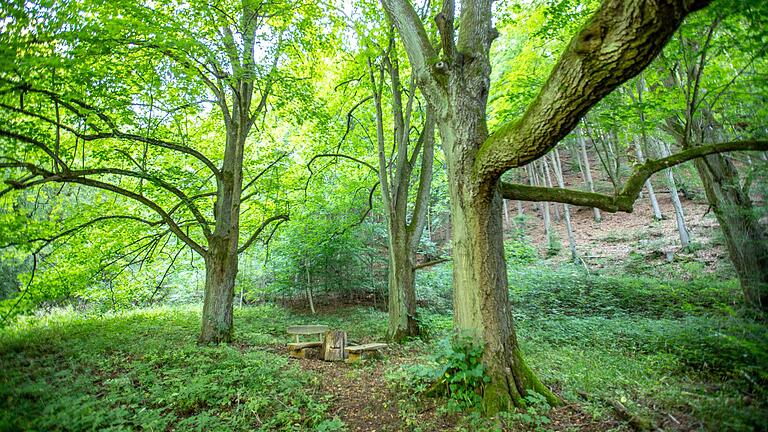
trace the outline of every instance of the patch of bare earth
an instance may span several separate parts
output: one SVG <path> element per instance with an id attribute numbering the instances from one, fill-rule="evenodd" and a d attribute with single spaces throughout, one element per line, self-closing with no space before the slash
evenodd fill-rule
<path id="1" fill-rule="evenodd" d="M 594 222 L 592 208 L 569 206 L 577 251 L 590 268 L 619 265 L 625 261 L 633 251 L 658 252 L 662 257 L 664 252 L 679 253 L 681 248 L 671 197 L 668 193 L 656 193 L 664 220 L 654 221 L 652 208 L 647 197 L 637 200 L 633 213 L 612 213 L 602 212 L 602 222 Z M 710 239 L 714 230 L 719 228 L 707 204 L 687 199 L 681 195 L 681 201 L 684 211 L 686 225 L 692 241 L 707 244 L 706 248 L 696 251 L 696 259 L 704 263 L 708 269 L 713 269 L 717 263 L 727 257 L 725 248 L 712 245 Z M 533 203 L 523 203 L 524 213 L 531 218 L 526 225 L 526 234 L 542 253 L 546 252 L 547 243 L 542 220 L 542 209 Z M 549 206 L 552 217 L 552 227 L 560 239 L 562 248 L 559 258 L 568 259 L 568 239 L 561 204 L 557 204 L 561 220 L 555 220 L 553 205 Z M 516 206 L 514 202 L 509 203 L 510 218 L 516 214 Z"/>
<path id="2" fill-rule="evenodd" d="M 337 417 L 345 423 L 349 431 L 385 432 L 410 430 L 400 416 L 397 405 L 397 395 L 387 387 L 384 376 L 386 367 L 396 364 L 413 361 L 413 352 L 402 353 L 390 350 L 383 361 L 369 361 L 356 365 L 352 365 L 341 362 L 326 362 L 317 358 L 317 352 L 310 352 L 307 359 L 294 359 L 303 370 L 314 372 L 320 381 L 321 393 L 331 396 L 329 413 L 330 417 Z M 578 404 L 569 403 L 563 406 L 552 409 L 548 415 L 551 421 L 546 428 L 556 431 L 602 431 L 617 427 L 620 423 L 614 420 L 597 421 L 582 410 Z M 441 415 L 437 409 L 441 401 L 437 399 L 426 398 L 422 401 L 420 410 L 415 416 L 415 422 L 420 425 L 428 425 L 428 430 L 443 431 L 458 430 L 461 419 L 460 415 Z M 511 431 L 521 429 L 506 429 Z M 460 430 L 467 430 L 466 426 Z"/>
<path id="3" fill-rule="evenodd" d="M 315 372 L 320 380 L 321 392 L 332 396 L 329 414 L 333 417 L 339 417 L 347 426 L 349 431 L 398 431 L 400 422 L 398 415 L 395 399 L 391 398 L 383 377 L 384 365 L 380 362 L 366 364 L 364 368 L 340 362 L 327 362 L 319 359 L 315 358 L 299 359 L 293 360 L 299 363 L 303 370 Z"/>

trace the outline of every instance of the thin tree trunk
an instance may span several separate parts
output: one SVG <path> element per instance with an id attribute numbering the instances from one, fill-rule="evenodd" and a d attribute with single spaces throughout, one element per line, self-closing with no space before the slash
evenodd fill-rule
<path id="1" fill-rule="evenodd" d="M 578 258 L 575 240 L 571 221 L 569 208 L 568 204 L 563 204 L 565 222 L 566 222 L 567 233 L 572 261 L 577 262 Z M 555 173 L 558 185 L 558 187 L 563 188 L 565 187 L 562 171 L 562 166 L 557 147 L 550 154 L 552 159 L 552 163 Z"/>
<path id="2" fill-rule="evenodd" d="M 577 127 L 576 130 L 577 139 L 579 144 L 583 169 L 584 179 L 590 192 L 595 192 L 594 184 L 589 160 L 584 137 L 581 130 L 581 127 Z M 601 211 L 597 208 L 593 208 L 594 219 L 597 223 L 601 221 Z"/>
<path id="3" fill-rule="evenodd" d="M 538 182 L 536 180 L 536 175 L 535 162 L 525 165 L 525 169 L 528 175 L 529 186 L 537 186 Z M 535 212 L 539 211 L 540 207 L 539 203 L 533 201 L 532 205 L 534 213 Z"/>
<path id="4" fill-rule="evenodd" d="M 503 203 L 504 223 L 507 228 L 508 227 L 510 226 L 509 213 L 507 200 L 503 199 Z"/>
<path id="5" fill-rule="evenodd" d="M 307 281 L 306 289 L 306 293 L 311 312 L 315 316 L 316 312 L 314 305 L 314 302 L 311 284 L 311 278 L 309 266 L 308 261 L 305 265 Z"/>
<path id="6" fill-rule="evenodd" d="M 541 203 L 542 207 L 542 213 L 543 223 L 545 232 L 545 236 L 548 246 L 552 237 L 551 226 L 550 203 L 545 201 Z M 543 183 L 546 185 L 545 181 L 543 179 L 545 178 L 544 171 L 543 162 L 539 161 L 535 161 L 534 164 L 534 168 L 541 177 Z M 541 162 L 537 164 L 536 162 Z M 537 184 L 539 183 L 537 180 Z"/>
<path id="7" fill-rule="evenodd" d="M 661 212 L 660 207 L 651 182 L 650 179 L 645 182 L 645 187 L 648 192 L 649 199 L 651 203 L 655 220 L 662 220 L 663 216 Z M 636 144 L 635 147 L 638 160 L 641 164 L 645 162 L 645 158 L 640 144 Z"/>
<path id="8" fill-rule="evenodd" d="M 688 247 L 690 243 L 690 236 L 686 226 L 684 212 L 678 193 L 672 170 L 670 169 L 665 169 L 665 174 L 669 191 L 675 212 L 676 222 L 682 247 Z M 670 155 L 670 150 L 666 143 L 658 141 L 658 146 L 662 157 L 666 157 Z"/>
<path id="9" fill-rule="evenodd" d="M 541 160 L 545 178 L 545 183 L 548 188 L 553 188 L 553 183 L 551 177 L 549 165 L 547 161 L 546 157 L 541 159 Z M 552 206 L 554 213 L 554 217 L 555 221 L 560 222 L 560 215 L 558 206 L 553 204 Z"/>

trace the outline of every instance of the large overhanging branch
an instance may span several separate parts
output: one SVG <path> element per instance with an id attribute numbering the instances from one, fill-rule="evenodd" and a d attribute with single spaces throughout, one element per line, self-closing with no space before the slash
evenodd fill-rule
<path id="1" fill-rule="evenodd" d="M 66 164 L 60 163 L 66 170 L 56 173 L 50 172 L 32 164 L 20 162 L 15 162 L 4 167 L 14 166 L 26 168 L 32 175 L 41 177 L 40 179 L 24 182 L 6 181 L 6 183 L 15 188 L 24 189 L 50 182 L 68 182 L 75 178 L 106 174 L 131 177 L 147 180 L 178 197 L 192 213 L 207 237 L 212 233 L 208 227 L 208 222 L 194 203 L 187 195 L 178 188 L 163 180 L 146 173 L 114 168 L 98 168 L 82 170 L 69 170 Z M 1 129 L 0 135 L 31 144 L 46 150 L 47 146 L 38 140 Z M 54 154 L 48 150 L 49 155 Z M 54 160 L 60 160 L 57 156 Z"/>
<path id="2" fill-rule="evenodd" d="M 40 94 L 57 103 L 79 117 L 86 118 L 89 113 L 96 115 L 109 128 L 109 132 L 102 131 L 98 126 L 90 124 L 97 133 L 93 134 L 82 133 L 60 122 L 37 113 L 26 110 L 22 107 L 18 108 L 3 104 L 2 107 L 43 121 L 61 128 L 86 141 L 93 141 L 110 138 L 138 142 L 179 152 L 193 157 L 203 163 L 215 176 L 220 177 L 220 171 L 216 165 L 204 155 L 193 148 L 159 139 L 128 133 L 121 131 L 110 117 L 92 105 L 74 98 L 65 98 L 52 91 L 36 88 L 28 84 L 0 78 L 0 80 L 15 85 L 24 92 Z"/>
<path id="3" fill-rule="evenodd" d="M 290 219 L 288 215 L 281 214 L 269 218 L 264 221 L 248 239 L 238 250 L 238 253 L 241 253 L 249 248 L 251 245 L 259 236 L 266 227 L 273 222 L 278 221 L 278 225 Z"/>
<path id="4" fill-rule="evenodd" d="M 43 242 L 40 246 L 36 248 L 34 253 L 39 253 L 46 246 L 60 238 L 74 234 L 92 225 L 105 220 L 114 220 L 118 219 L 123 220 L 133 220 L 147 225 L 151 227 L 156 226 L 162 223 L 162 220 L 152 221 L 135 216 L 129 215 L 110 215 L 97 217 L 86 222 L 47 237 L 38 237 L 27 239 L 22 242 L 12 242 L 0 245 L 0 249 L 19 245 L 22 243 L 34 243 Z"/>
<path id="5" fill-rule="evenodd" d="M 616 194 L 611 195 L 568 189 L 538 187 L 504 182 L 500 184 L 502 196 L 507 199 L 541 202 L 557 202 L 586 207 L 595 207 L 610 212 L 632 212 L 634 203 L 637 199 L 645 183 L 652 174 L 682 163 L 692 159 L 718 153 L 733 151 L 768 151 L 768 140 L 751 140 L 749 141 L 738 141 L 690 148 L 681 152 L 661 159 L 648 161 L 636 167 L 633 174 L 629 177 L 621 191 Z"/>
<path id="6" fill-rule="evenodd" d="M 551 73 L 546 83 L 521 119 L 503 125 L 484 142 L 479 151 L 474 167 L 476 178 L 480 182 L 497 179 L 508 169 L 524 165 L 544 155 L 574 128 L 581 117 L 611 91 L 643 70 L 657 55 L 688 14 L 707 5 L 710 0 L 605 0 L 590 20 L 571 41 Z"/>
<path id="7" fill-rule="evenodd" d="M 184 232 L 179 224 L 158 204 L 145 196 L 132 191 L 112 184 L 81 176 L 75 175 L 70 175 L 66 172 L 58 173 L 52 173 L 31 164 L 21 163 L 2 164 L 6 166 L 24 167 L 29 170 L 36 177 L 40 175 L 43 179 L 24 182 L 9 180 L 4 181 L 11 187 L 8 190 L 14 189 L 19 190 L 27 189 L 43 183 L 53 182 L 64 183 L 75 183 L 99 189 L 106 190 L 131 199 L 140 203 L 152 210 L 160 216 L 162 220 L 177 237 L 205 258 L 207 253 L 206 249 L 195 241 Z M 208 232 L 208 227 L 203 224 L 204 231 Z"/>

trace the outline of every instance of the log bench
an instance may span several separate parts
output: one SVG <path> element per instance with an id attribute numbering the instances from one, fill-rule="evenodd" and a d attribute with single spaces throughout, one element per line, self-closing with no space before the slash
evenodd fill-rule
<path id="1" fill-rule="evenodd" d="M 347 356 L 347 362 L 352 363 L 360 361 L 360 359 L 369 354 L 374 353 L 378 354 L 380 350 L 387 347 L 387 344 L 383 343 L 369 343 L 367 344 L 351 346 L 346 347 Z"/>
<path id="2" fill-rule="evenodd" d="M 295 342 L 288 344 L 289 355 L 293 358 L 305 358 L 307 348 L 323 347 L 323 341 L 319 340 L 308 342 L 300 342 L 299 337 L 302 336 L 321 336 L 328 330 L 328 326 L 322 325 L 295 325 L 287 327 L 286 331 L 290 335 L 295 336 Z"/>
<path id="3" fill-rule="evenodd" d="M 321 347 L 323 343 L 320 341 L 315 341 L 311 342 L 289 343 L 288 345 L 289 353 L 290 357 L 294 358 L 303 359 L 306 355 L 305 350 L 308 348 Z"/>

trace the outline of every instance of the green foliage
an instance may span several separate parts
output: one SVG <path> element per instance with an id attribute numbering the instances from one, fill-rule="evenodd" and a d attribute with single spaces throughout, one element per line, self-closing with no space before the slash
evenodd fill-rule
<path id="1" fill-rule="evenodd" d="M 680 281 L 589 274 L 576 267 L 551 268 L 539 266 L 511 270 L 514 282 L 511 292 L 519 339 L 530 363 L 544 382 L 557 382 L 567 400 L 580 400 L 579 391 L 592 395 L 584 404 L 585 410 L 600 418 L 613 416 L 613 409 L 599 400 L 623 399 L 632 411 L 662 421 L 657 415 L 659 411 L 692 415 L 704 422 L 709 429 L 761 430 L 766 427 L 763 414 L 768 407 L 761 400 L 767 400 L 768 330 L 764 324 L 740 317 L 733 311 L 741 293 L 735 280 L 723 282 L 708 278 Z"/>
<path id="2" fill-rule="evenodd" d="M 434 352 L 427 360 L 427 364 L 420 364 L 404 366 L 390 374 L 389 379 L 405 391 L 427 394 L 433 396 L 443 396 L 447 398 L 447 409 L 452 412 L 475 408 L 481 402 L 483 387 L 490 379 L 484 372 L 484 367 L 482 363 L 483 346 L 476 338 L 460 334 L 455 334 L 451 337 L 441 339 L 433 346 Z"/>
<path id="3" fill-rule="evenodd" d="M 547 237 L 547 242 L 546 253 L 547 257 L 553 257 L 559 255 L 562 249 L 562 244 L 561 240 L 559 236 L 556 232 L 551 232 Z"/>
<path id="4" fill-rule="evenodd" d="M 448 262 L 415 272 L 416 274 L 416 290 L 417 300 L 419 304 L 426 309 L 436 312 L 449 313 L 452 309 L 452 263 Z"/>
<path id="5" fill-rule="evenodd" d="M 508 266 L 522 266 L 534 263 L 538 260 L 538 254 L 536 248 L 530 242 L 523 240 L 512 238 L 504 242 L 505 256 L 506 262 Z"/>
<path id="6" fill-rule="evenodd" d="M 514 281 L 510 293 L 517 315 L 525 310 L 528 317 L 538 314 L 559 314 L 577 316 L 599 316 L 610 317 L 621 315 L 652 317 L 681 317 L 685 315 L 710 313 L 714 311 L 728 315 L 739 302 L 740 292 L 736 281 L 721 281 L 710 278 L 702 278 L 689 281 L 674 280 L 662 281 L 646 277 L 596 275 L 585 271 L 582 267 L 563 265 L 555 269 L 542 266 L 510 269 L 509 280 Z"/>
<path id="7" fill-rule="evenodd" d="M 264 344 L 285 343 L 284 327 L 276 327 L 273 317 L 282 316 L 282 322 L 289 322 L 289 316 L 277 308 L 241 309 L 237 318 L 244 322 L 238 344 L 232 346 L 198 347 L 193 337 L 199 322 L 199 310 L 190 308 L 144 310 L 108 317 L 83 319 L 71 314 L 53 316 L 39 320 L 28 320 L 0 333 L 0 360 L 4 366 L 0 375 L 0 430 L 162 430 L 166 429 L 189 430 L 340 430 L 344 427 L 339 419 L 328 416 L 328 399 L 317 391 L 318 378 L 289 363 L 286 354 L 266 350 Z"/>

